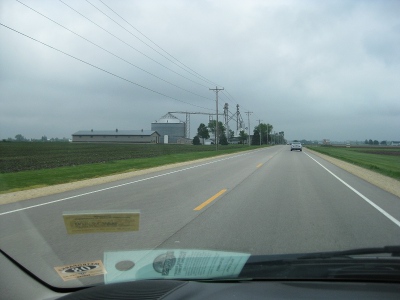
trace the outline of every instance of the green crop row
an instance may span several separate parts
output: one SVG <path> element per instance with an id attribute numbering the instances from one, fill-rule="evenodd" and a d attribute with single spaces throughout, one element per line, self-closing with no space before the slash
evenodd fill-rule
<path id="1" fill-rule="evenodd" d="M 103 163 L 121 160 L 156 157 L 176 153 L 189 153 L 209 151 L 214 151 L 216 147 L 210 146 L 203 146 L 163 144 L 86 144 L 64 143 L 30 143 L 26 142 L 22 143 L 3 143 L 0 143 L 0 173 L 5 173 L 56 168 L 68 166 L 74 166 L 86 164 Z M 221 150 L 230 149 L 242 149 L 244 145 L 230 145 L 226 146 L 220 146 Z"/>
<path id="2" fill-rule="evenodd" d="M 255 146 L 234 145 L 220 146 L 218 153 L 213 146 L 173 145 L 138 145 L 102 144 L 32 143 L 0 143 L 0 163 L 2 172 L 0 172 L 0 193 L 5 193 L 34 188 L 41 187 L 93 178 L 176 163 L 259 148 Z"/>

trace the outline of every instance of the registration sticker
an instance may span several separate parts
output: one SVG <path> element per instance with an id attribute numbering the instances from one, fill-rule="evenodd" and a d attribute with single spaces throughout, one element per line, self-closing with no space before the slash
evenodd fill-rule
<path id="1" fill-rule="evenodd" d="M 67 265 L 56 267 L 54 268 L 61 278 L 65 281 L 76 279 L 101 275 L 107 273 L 101 260 L 97 260 L 90 262 L 82 263 Z"/>
<path id="2" fill-rule="evenodd" d="M 63 218 L 68 234 L 96 233 L 105 232 L 120 232 L 137 231 L 139 230 L 140 212 L 134 211 L 115 212 L 113 211 L 109 212 L 105 211 L 98 212 L 88 211 L 83 212 L 67 212 L 63 213 Z"/>

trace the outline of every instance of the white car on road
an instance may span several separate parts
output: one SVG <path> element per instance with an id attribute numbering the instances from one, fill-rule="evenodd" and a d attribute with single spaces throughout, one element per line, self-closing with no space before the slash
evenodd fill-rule
<path id="1" fill-rule="evenodd" d="M 302 151 L 302 146 L 300 142 L 292 142 L 291 145 L 291 151 L 295 150 L 299 150 Z"/>

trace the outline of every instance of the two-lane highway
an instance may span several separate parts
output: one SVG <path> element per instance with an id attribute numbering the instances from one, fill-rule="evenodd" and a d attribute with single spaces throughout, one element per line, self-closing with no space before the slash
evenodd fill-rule
<path id="1" fill-rule="evenodd" d="M 205 162 L 136 177 L 130 179 L 31 200 L 0 206 L 0 247 L 38 276 L 55 285 L 59 284 L 60 278 L 48 274 L 54 274 L 54 267 L 66 264 L 103 259 L 103 252 L 161 248 L 191 248 L 214 249 L 262 254 L 273 254 L 338 250 L 400 244 L 400 199 L 340 169 L 304 150 L 303 152 L 291 151 L 289 146 L 274 146 L 244 153 L 230 155 Z M 141 212 L 140 229 L 136 232 L 76 234 L 67 235 L 62 216 L 65 211 L 89 211 L 94 212 L 108 210 L 137 210 Z"/>

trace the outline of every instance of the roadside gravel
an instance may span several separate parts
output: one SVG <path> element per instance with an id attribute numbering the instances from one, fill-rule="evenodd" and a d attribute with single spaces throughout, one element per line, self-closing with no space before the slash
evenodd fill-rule
<path id="1" fill-rule="evenodd" d="M 312 153 L 320 157 L 341 168 L 352 174 L 357 176 L 374 185 L 399 197 L 400 197 L 400 181 L 378 173 L 369 170 L 352 164 L 326 155 L 307 149 L 307 151 Z"/>

